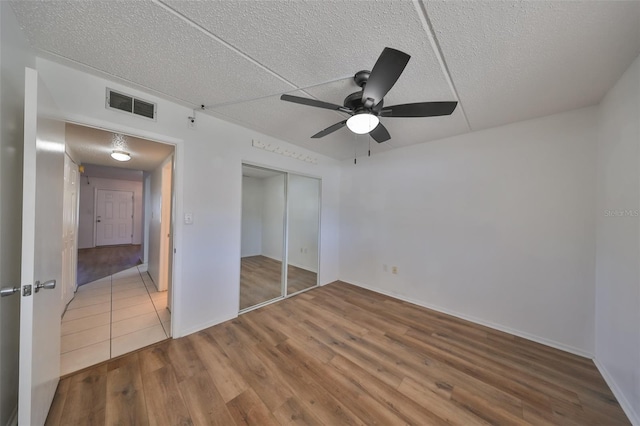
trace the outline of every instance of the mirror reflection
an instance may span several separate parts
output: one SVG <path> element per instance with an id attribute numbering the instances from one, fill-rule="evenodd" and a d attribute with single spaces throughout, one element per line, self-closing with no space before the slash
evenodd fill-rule
<path id="1" fill-rule="evenodd" d="M 318 282 L 319 257 L 320 199 L 321 181 L 317 179 L 243 164 L 242 191 L 242 226 L 240 292 L 240 311 L 244 310 L 260 304 L 314 287 Z"/>
<path id="2" fill-rule="evenodd" d="M 243 165 L 242 192 L 242 226 L 241 261 L 240 310 L 280 297 L 283 293 L 282 278 L 282 266 L 284 242 L 285 190 L 286 173 Z"/>
<path id="3" fill-rule="evenodd" d="M 320 180 L 299 175 L 289 174 L 287 189 L 288 211 L 287 219 L 288 225 L 288 257 L 287 280 L 287 294 L 291 294 L 317 285 L 318 257 L 319 225 L 320 190 Z"/>

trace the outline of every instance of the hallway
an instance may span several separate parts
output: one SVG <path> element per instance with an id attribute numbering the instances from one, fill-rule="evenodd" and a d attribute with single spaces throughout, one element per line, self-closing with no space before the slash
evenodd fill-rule
<path id="1" fill-rule="evenodd" d="M 84 285 L 80 286 L 62 318 L 61 337 L 61 375 L 67 374 L 168 338 L 171 334 L 170 326 L 171 322 L 170 312 L 167 308 L 167 292 L 158 292 L 153 282 L 146 271 L 141 271 L 142 267 L 134 267 Z"/>
<path id="2" fill-rule="evenodd" d="M 107 277 L 120 271 L 123 271 L 132 267 L 143 263 L 141 259 L 143 258 L 142 245 L 139 244 L 133 245 L 105 246 L 81 249 L 78 250 L 77 271 L 77 284 L 80 286 Z"/>

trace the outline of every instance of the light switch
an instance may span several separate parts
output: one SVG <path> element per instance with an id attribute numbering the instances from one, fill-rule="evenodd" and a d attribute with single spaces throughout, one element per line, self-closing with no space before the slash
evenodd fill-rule
<path id="1" fill-rule="evenodd" d="M 192 225 L 193 223 L 193 213 L 185 213 L 184 218 L 184 223 L 187 225 Z"/>

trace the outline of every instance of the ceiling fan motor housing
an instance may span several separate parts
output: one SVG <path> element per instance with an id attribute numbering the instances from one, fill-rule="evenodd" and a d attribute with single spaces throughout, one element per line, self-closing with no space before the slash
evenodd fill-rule
<path id="1" fill-rule="evenodd" d="M 347 96 L 344 100 L 343 105 L 347 108 L 352 109 L 356 114 L 364 109 L 366 109 L 362 101 L 362 91 L 358 91 L 351 94 Z M 383 100 L 381 100 L 375 107 L 370 109 L 371 111 L 378 112 L 382 108 L 383 104 Z"/>
<path id="2" fill-rule="evenodd" d="M 354 75 L 354 80 L 357 85 L 362 88 L 365 85 L 369 78 L 371 72 L 367 70 L 361 70 Z"/>

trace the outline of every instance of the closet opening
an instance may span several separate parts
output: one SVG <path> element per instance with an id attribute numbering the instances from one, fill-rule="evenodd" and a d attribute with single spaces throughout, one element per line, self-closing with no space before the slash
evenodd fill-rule
<path id="1" fill-rule="evenodd" d="M 242 313 L 275 301 L 310 289 L 318 285 L 321 184 L 322 179 L 248 164 L 242 164 L 242 226 L 241 249 L 240 298 L 239 311 Z"/>

